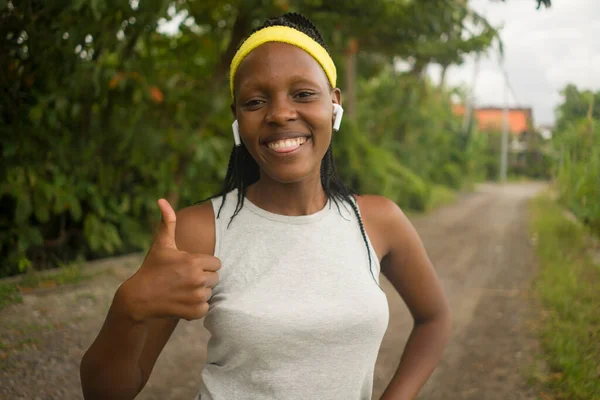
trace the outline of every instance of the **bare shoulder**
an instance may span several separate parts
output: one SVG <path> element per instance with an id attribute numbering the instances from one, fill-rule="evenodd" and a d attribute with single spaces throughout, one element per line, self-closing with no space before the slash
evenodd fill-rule
<path id="1" fill-rule="evenodd" d="M 403 213 L 399 206 L 391 200 L 383 196 L 377 195 L 362 195 L 356 197 L 361 213 L 367 218 L 373 218 L 382 222 L 384 222 L 391 217 L 399 217 L 403 215 Z"/>
<path id="2" fill-rule="evenodd" d="M 396 229 L 406 227 L 406 224 L 410 224 L 409 220 L 398 205 L 391 200 L 385 197 L 377 195 L 364 195 L 356 197 L 363 219 L 375 225 L 378 230 L 383 230 Z"/>
<path id="3" fill-rule="evenodd" d="M 213 207 L 210 201 L 201 204 L 189 206 L 180 210 L 176 213 L 177 221 L 175 236 L 176 243 L 179 250 L 186 251 L 192 253 L 197 253 L 214 255 L 215 239 L 215 227 Z"/>
<path id="4" fill-rule="evenodd" d="M 391 200 L 385 197 L 377 195 L 361 195 L 356 198 L 366 230 L 370 237 L 373 244 L 381 258 L 385 257 L 393 248 L 405 243 L 404 238 L 408 235 L 414 234 L 414 228 L 399 206 Z"/>

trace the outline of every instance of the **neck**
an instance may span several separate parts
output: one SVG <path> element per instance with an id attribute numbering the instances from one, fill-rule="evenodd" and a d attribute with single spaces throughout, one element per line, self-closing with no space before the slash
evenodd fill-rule
<path id="1" fill-rule="evenodd" d="M 306 179 L 300 182 L 290 183 L 281 183 L 273 180 L 261 174 L 261 178 L 254 184 L 247 188 L 246 197 L 255 205 L 267 211 L 277 214 L 291 216 L 295 216 L 310 215 L 322 210 L 326 203 L 327 197 L 321 183 L 320 174 Z"/>

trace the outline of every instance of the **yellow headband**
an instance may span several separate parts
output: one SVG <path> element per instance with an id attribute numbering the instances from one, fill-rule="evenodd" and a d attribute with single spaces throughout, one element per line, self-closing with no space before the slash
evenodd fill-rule
<path id="1" fill-rule="evenodd" d="M 238 68 L 245 57 L 252 51 L 261 45 L 270 42 L 281 42 L 296 46 L 306 51 L 321 65 L 333 88 L 336 87 L 337 74 L 335 66 L 330 56 L 323 47 L 309 36 L 295 29 L 284 26 L 271 26 L 260 30 L 251 35 L 241 46 L 233 58 L 230 69 L 230 87 L 232 99 L 234 96 L 234 78 Z"/>

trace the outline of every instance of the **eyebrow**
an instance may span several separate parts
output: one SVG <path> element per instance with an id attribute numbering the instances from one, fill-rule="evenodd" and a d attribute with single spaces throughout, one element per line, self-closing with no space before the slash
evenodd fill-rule
<path id="1" fill-rule="evenodd" d="M 303 74 L 297 74 L 289 77 L 288 80 L 291 85 L 304 84 L 315 86 L 322 88 L 322 84 L 321 84 L 315 80 L 309 78 Z M 271 82 L 268 80 L 263 80 L 249 79 L 242 83 L 239 87 L 239 93 L 243 90 L 251 90 L 258 89 L 262 88 Z"/>
<path id="2" fill-rule="evenodd" d="M 320 86 L 319 82 L 316 81 L 312 79 L 308 79 L 305 75 L 295 75 L 290 78 L 292 84 L 300 84 L 304 83 L 307 84 Z"/>

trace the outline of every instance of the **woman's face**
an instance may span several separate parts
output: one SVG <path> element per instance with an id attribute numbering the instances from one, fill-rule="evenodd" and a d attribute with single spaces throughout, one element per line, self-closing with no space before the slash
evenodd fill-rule
<path id="1" fill-rule="evenodd" d="M 301 49 L 289 44 L 271 42 L 262 45 L 251 52 L 240 65 L 235 77 L 235 101 L 232 107 L 234 115 L 238 120 L 241 139 L 246 147 L 261 169 L 261 179 L 266 176 L 280 183 L 289 183 L 298 182 L 309 177 L 319 177 L 320 166 L 331 140 L 333 119 L 333 103 L 340 104 L 341 96 L 339 89 L 331 90 L 327 77 L 320 65 L 312 56 Z"/>

